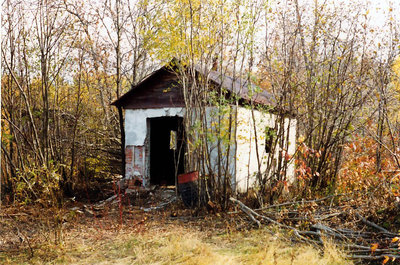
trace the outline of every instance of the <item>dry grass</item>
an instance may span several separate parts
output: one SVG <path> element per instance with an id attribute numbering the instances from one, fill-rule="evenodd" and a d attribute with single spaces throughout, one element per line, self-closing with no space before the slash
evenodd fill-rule
<path id="1" fill-rule="evenodd" d="M 309 265 L 316 264 L 353 264 L 344 259 L 340 251 L 330 244 L 326 245 L 322 252 L 311 246 L 300 244 L 293 244 L 283 239 L 284 235 L 271 236 L 266 230 L 259 230 L 247 232 L 222 233 L 218 236 L 209 231 L 200 232 L 198 228 L 185 224 L 149 224 L 144 232 L 131 229 L 118 229 L 110 231 L 106 234 L 102 234 L 90 228 L 86 230 L 74 230 L 64 235 L 64 246 L 44 245 L 35 250 L 34 258 L 27 259 L 27 252 L 21 252 L 15 255 L 9 256 L 0 253 L 0 264 L 7 264 L 23 263 L 38 264 L 167 264 L 305 264 Z"/>
<path id="2" fill-rule="evenodd" d="M 247 219 L 236 219 L 230 215 L 202 213 L 201 217 L 193 217 L 191 211 L 182 209 L 181 204 L 165 210 L 145 213 L 134 206 L 125 207 L 121 212 L 117 206 L 99 211 L 97 217 L 71 211 L 72 204 L 57 215 L 63 216 L 62 237 L 54 223 L 56 219 L 54 210 L 31 207 L 21 208 L 12 207 L 3 209 L 4 214 L 0 221 L 0 264 L 197 264 L 311 264 L 352 264 L 352 262 L 343 258 L 343 253 L 332 244 L 327 244 L 322 250 L 310 245 L 293 243 L 288 240 L 290 236 L 273 227 L 268 227 L 276 232 L 272 235 L 266 230 L 237 231 L 237 227 L 248 227 Z"/>

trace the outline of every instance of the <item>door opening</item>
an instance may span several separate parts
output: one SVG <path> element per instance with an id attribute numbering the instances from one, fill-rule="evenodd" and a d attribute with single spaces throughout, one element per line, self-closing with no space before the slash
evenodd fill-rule
<path id="1" fill-rule="evenodd" d="M 176 116 L 174 117 L 165 117 L 149 118 L 150 132 L 150 185 L 175 185 L 175 179 L 176 175 L 184 173 L 184 135 L 183 118 Z"/>

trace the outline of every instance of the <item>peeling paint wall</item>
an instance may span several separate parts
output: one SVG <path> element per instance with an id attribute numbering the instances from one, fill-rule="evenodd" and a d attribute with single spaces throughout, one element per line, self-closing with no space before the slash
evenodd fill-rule
<path id="1" fill-rule="evenodd" d="M 125 109 L 125 144 L 126 146 L 130 145 L 143 146 L 145 142 L 147 135 L 147 118 L 172 116 L 184 117 L 184 108 L 161 108 L 159 109 Z"/>
<path id="2" fill-rule="evenodd" d="M 125 178 L 132 180 L 137 185 L 147 187 L 150 185 L 149 172 L 150 172 L 149 167 L 150 161 L 149 150 L 148 129 L 147 119 L 157 117 L 176 116 L 183 117 L 184 113 L 184 108 L 162 108 L 158 109 L 125 109 L 125 139 L 126 161 L 126 173 Z"/>

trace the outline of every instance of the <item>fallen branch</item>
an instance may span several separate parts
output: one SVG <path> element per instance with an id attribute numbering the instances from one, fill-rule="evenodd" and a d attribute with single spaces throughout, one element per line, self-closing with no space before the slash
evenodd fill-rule
<path id="1" fill-rule="evenodd" d="M 369 226 L 370 226 L 380 231 L 385 233 L 392 234 L 391 232 L 384 228 L 372 222 L 367 220 L 367 219 L 363 217 L 358 213 L 356 213 L 356 216 L 361 219 L 361 221 Z"/>
<path id="2" fill-rule="evenodd" d="M 239 206 L 241 211 L 245 213 L 254 222 L 260 227 L 262 220 L 269 224 L 274 224 L 281 228 L 291 230 L 296 237 L 301 241 L 320 245 L 324 245 L 324 237 L 333 239 L 347 250 L 347 257 L 351 259 L 366 260 L 377 260 L 391 258 L 400 258 L 397 254 L 398 249 L 386 244 L 395 237 L 400 235 L 391 232 L 384 228 L 368 220 L 357 213 L 355 215 L 365 224 L 379 231 L 379 232 L 364 231 L 366 226 L 362 227 L 360 231 L 344 228 L 333 228 L 325 223 L 315 223 L 316 220 L 320 221 L 339 216 L 346 217 L 345 210 L 340 206 L 333 208 L 332 205 L 319 207 L 315 210 L 311 211 L 303 212 L 299 210 L 290 210 L 286 209 L 281 211 L 277 208 L 275 212 L 255 212 L 261 209 L 255 210 L 250 208 L 237 199 L 230 198 L 231 201 Z M 263 209 L 274 207 L 292 205 L 298 202 L 290 202 L 266 207 Z M 310 202 L 323 201 L 334 196 L 329 196 L 316 200 L 303 201 L 303 203 Z M 304 227 L 305 224 L 312 231 L 306 231 L 299 230 L 295 227 Z M 372 249 L 370 244 L 378 244 L 381 248 Z M 337 221 L 331 223 L 337 223 Z"/>
<path id="3" fill-rule="evenodd" d="M 157 206 L 149 207 L 147 208 L 141 207 L 141 211 L 142 210 L 145 212 L 149 212 L 155 210 L 159 210 L 165 207 L 169 204 L 177 200 L 177 197 L 173 197 L 172 199 L 167 202 L 161 203 Z"/>
<path id="4" fill-rule="evenodd" d="M 248 207 L 240 201 L 231 197 L 230 200 L 235 203 L 239 205 L 242 211 L 246 213 L 253 221 L 257 223 L 260 228 L 261 224 L 254 216 L 260 217 L 261 218 L 280 227 L 292 230 L 295 235 L 299 238 L 303 240 L 308 242 L 312 241 L 302 236 L 302 234 L 305 235 L 314 235 L 319 236 L 319 234 L 315 232 L 309 231 L 299 231 L 299 230 L 295 228 L 281 223 L 263 215 L 261 215 L 255 212 L 255 211 Z"/>
<path id="5" fill-rule="evenodd" d="M 314 203 L 324 201 L 328 199 L 341 196 L 345 196 L 347 194 L 336 194 L 334 195 L 330 195 L 319 199 L 309 200 L 294 201 L 290 202 L 286 202 L 278 204 L 269 205 L 261 208 L 255 209 L 252 211 L 261 211 L 273 208 L 278 208 L 284 206 L 288 206 L 296 204 L 301 204 Z M 238 211 L 234 211 L 232 212 L 228 212 L 228 214 L 234 214 L 239 213 Z"/>
<path id="6" fill-rule="evenodd" d="M 317 230 L 324 231 L 326 235 L 327 234 L 339 239 L 344 240 L 348 238 L 342 234 L 341 234 L 337 231 L 327 226 L 320 224 L 316 224 L 311 226 L 311 228 L 313 228 Z"/>
<path id="7" fill-rule="evenodd" d="M 238 200 L 235 199 L 231 197 L 230 200 L 235 203 L 238 204 L 242 211 L 248 215 L 251 220 L 257 224 L 259 228 L 261 227 L 261 223 L 253 216 L 258 214 L 248 207 Z"/>
<path id="8" fill-rule="evenodd" d="M 287 202 L 278 204 L 270 205 L 256 210 L 264 210 L 272 208 L 280 207 L 285 206 L 296 204 L 314 203 L 319 202 L 332 198 L 342 196 L 344 196 L 344 194 L 339 194 L 335 195 L 330 195 L 319 199 L 309 200 L 303 200 L 299 201 Z"/>

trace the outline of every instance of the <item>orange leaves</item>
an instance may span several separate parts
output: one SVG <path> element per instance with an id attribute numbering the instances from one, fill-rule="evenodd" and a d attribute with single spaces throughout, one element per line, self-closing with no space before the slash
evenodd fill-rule
<path id="1" fill-rule="evenodd" d="M 297 177 L 300 179 L 306 180 L 307 179 L 311 179 L 313 176 L 320 177 L 320 173 L 316 172 L 312 173 L 312 169 L 311 168 L 307 163 L 307 159 L 310 158 L 319 159 L 322 155 L 323 150 L 315 150 L 309 147 L 303 142 L 298 148 L 299 155 L 299 159 L 295 159 Z"/>
<path id="2" fill-rule="evenodd" d="M 305 158 L 307 158 L 311 156 L 316 156 L 314 157 L 320 158 L 323 150 L 316 150 L 309 147 L 304 143 L 302 143 L 298 148 L 299 153 Z"/>
<path id="3" fill-rule="evenodd" d="M 396 257 L 390 257 L 387 255 L 383 255 L 384 259 L 382 260 L 382 264 L 386 264 L 387 263 L 391 260 L 393 263 L 396 259 Z M 373 243 L 375 244 L 371 244 L 370 250 L 371 248 L 371 253 L 374 254 L 379 248 L 379 244 L 377 243 Z M 392 237 L 391 243 L 395 243 L 399 242 L 400 238 L 398 237 L 394 237 L 393 239 Z M 381 251 L 385 249 L 386 248 L 381 248 Z M 400 250 L 400 242 L 398 245 Z M 376 255 L 382 255 L 382 253 L 378 254 Z"/>
<path id="4" fill-rule="evenodd" d="M 388 256 L 384 256 L 384 261 L 383 259 L 382 264 L 386 264 L 390 259 L 390 257 Z M 394 262 L 396 259 L 396 257 L 392 257 L 391 262 Z"/>
<path id="5" fill-rule="evenodd" d="M 384 256 L 384 261 L 383 259 L 382 264 L 386 264 L 389 260 L 390 258 L 388 256 Z"/>
<path id="6" fill-rule="evenodd" d="M 378 249 L 379 245 L 380 244 L 375 243 L 373 244 L 371 244 L 371 252 L 373 253 Z"/>
<path id="7" fill-rule="evenodd" d="M 376 153 L 378 149 L 378 143 L 371 137 L 358 135 L 354 135 L 352 141 L 344 145 L 343 162 L 337 184 L 338 184 L 339 192 L 351 192 L 355 190 L 366 191 L 380 187 L 387 190 L 387 193 L 396 194 L 400 191 L 400 179 L 394 178 L 396 166 L 388 152 L 382 151 L 380 159 L 381 163 L 381 172 L 377 174 L 377 157 Z M 392 182 L 390 189 L 382 184 L 388 181 Z"/>
<path id="8" fill-rule="evenodd" d="M 394 237 L 391 241 L 392 245 L 394 243 L 398 243 L 396 244 L 399 250 L 400 250 L 400 240 L 399 242 L 400 238 L 398 237 Z"/>
<path id="9" fill-rule="evenodd" d="M 311 168 L 308 166 L 307 165 L 305 161 L 303 160 L 296 159 L 296 169 L 297 177 L 300 179 L 309 179 L 312 177 L 311 172 Z"/>

